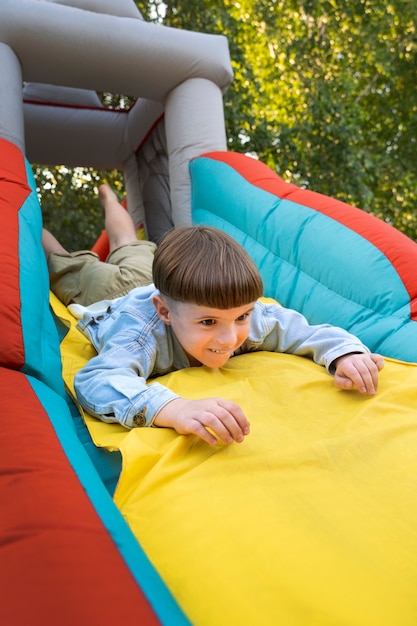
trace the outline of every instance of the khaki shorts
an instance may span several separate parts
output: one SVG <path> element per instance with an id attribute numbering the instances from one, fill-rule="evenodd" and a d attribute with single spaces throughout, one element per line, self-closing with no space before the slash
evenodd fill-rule
<path id="1" fill-rule="evenodd" d="M 97 254 L 88 250 L 74 252 L 68 255 L 50 254 L 48 258 L 48 267 L 51 290 L 66 306 L 72 302 L 87 306 L 100 300 L 117 298 L 126 294 L 135 287 L 144 286 L 152 284 L 152 267 L 154 254 L 156 246 L 153 242 L 138 240 L 113 251 L 104 262 L 100 260 Z"/>

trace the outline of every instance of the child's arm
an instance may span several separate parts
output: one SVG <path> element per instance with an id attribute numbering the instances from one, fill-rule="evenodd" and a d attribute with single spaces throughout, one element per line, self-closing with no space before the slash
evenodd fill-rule
<path id="1" fill-rule="evenodd" d="M 233 402 L 222 398 L 208 398 L 200 400 L 187 400 L 183 398 L 178 398 L 169 402 L 158 412 L 153 424 L 157 426 L 174 428 L 179 434 L 192 434 L 196 435 L 209 444 L 216 445 L 219 440 L 226 444 L 230 444 L 234 441 L 241 443 L 250 431 L 250 425 L 241 408 Z"/>
<path id="2" fill-rule="evenodd" d="M 335 386 L 341 389 L 351 390 L 355 385 L 359 392 L 373 395 L 377 392 L 379 372 L 384 366 L 384 361 L 383 357 L 377 354 L 359 353 L 351 353 L 337 358 L 331 365 L 335 367 L 334 380 Z"/>
<path id="3" fill-rule="evenodd" d="M 336 386 L 342 389 L 351 389 L 355 386 L 362 393 L 374 395 L 377 389 L 379 372 L 383 366 L 383 358 L 379 355 L 371 354 L 369 349 L 355 336 L 343 329 L 329 324 L 310 325 L 305 317 L 296 311 L 282 307 L 276 304 L 267 304 L 257 301 L 251 322 L 251 333 L 244 347 L 247 350 L 255 349 L 288 353 L 311 358 L 317 363 L 326 367 L 327 371 L 335 377 L 334 382 Z"/>
<path id="4" fill-rule="evenodd" d="M 240 407 L 232 401 L 219 398 L 210 398 L 199 400 L 187 400 L 156 381 L 150 385 L 146 384 L 148 370 L 138 370 L 138 363 L 145 358 L 138 342 L 132 341 L 127 347 L 113 344 L 112 348 L 91 359 L 85 367 L 75 375 L 75 388 L 79 402 L 90 414 L 108 423 L 118 422 L 127 428 L 133 428 L 139 426 L 164 426 L 173 428 L 180 434 L 195 434 L 208 443 L 214 445 L 220 440 L 226 444 L 243 441 L 245 435 L 249 434 L 249 423 Z"/>

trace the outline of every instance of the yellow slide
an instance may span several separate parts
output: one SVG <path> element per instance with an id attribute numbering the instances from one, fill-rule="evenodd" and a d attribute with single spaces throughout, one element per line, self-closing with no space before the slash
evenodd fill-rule
<path id="1" fill-rule="evenodd" d="M 343 626 L 415 626 L 417 622 L 417 486 L 415 481 L 417 458 L 417 365 L 387 359 L 376 398 L 363 397 L 359 393 L 338 391 L 323 368 L 302 357 L 262 352 L 235 357 L 222 369 L 191 368 L 157 379 L 187 398 L 222 396 L 240 403 L 251 422 L 251 433 L 241 445 L 211 447 L 193 436 L 181 436 L 170 430 L 153 428 L 128 431 L 118 425 L 107 425 L 85 414 L 86 423 L 96 445 L 121 450 L 124 464 L 115 496 L 116 503 L 145 551 L 193 624 L 200 626 Z M 72 326 L 62 345 L 64 377 L 71 391 L 74 372 L 93 354 L 91 344 Z M 69 323 L 75 323 L 68 311 L 52 296 L 55 312 Z"/>

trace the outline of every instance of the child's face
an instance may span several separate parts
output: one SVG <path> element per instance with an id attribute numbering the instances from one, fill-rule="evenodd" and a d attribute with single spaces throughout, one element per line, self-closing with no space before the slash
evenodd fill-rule
<path id="1" fill-rule="evenodd" d="M 171 325 L 175 335 L 190 359 L 191 366 L 202 365 L 212 368 L 222 367 L 237 349 L 243 344 L 249 334 L 251 314 L 254 308 L 255 302 L 243 306 L 224 310 L 186 303 L 177 303 L 170 309 L 162 298 L 163 305 L 158 307 L 157 301 L 155 303 L 159 316 L 166 324 Z"/>

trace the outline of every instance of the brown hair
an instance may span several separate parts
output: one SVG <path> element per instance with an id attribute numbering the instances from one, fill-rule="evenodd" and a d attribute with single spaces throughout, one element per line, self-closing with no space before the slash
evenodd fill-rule
<path id="1" fill-rule="evenodd" d="M 216 228 L 203 226 L 182 226 L 174 229 L 167 235 L 156 250 L 153 265 L 153 282 L 162 295 L 172 300 L 223 309 L 235 308 L 256 301 L 263 294 L 263 283 L 256 265 L 242 246 L 226 233 Z"/>

